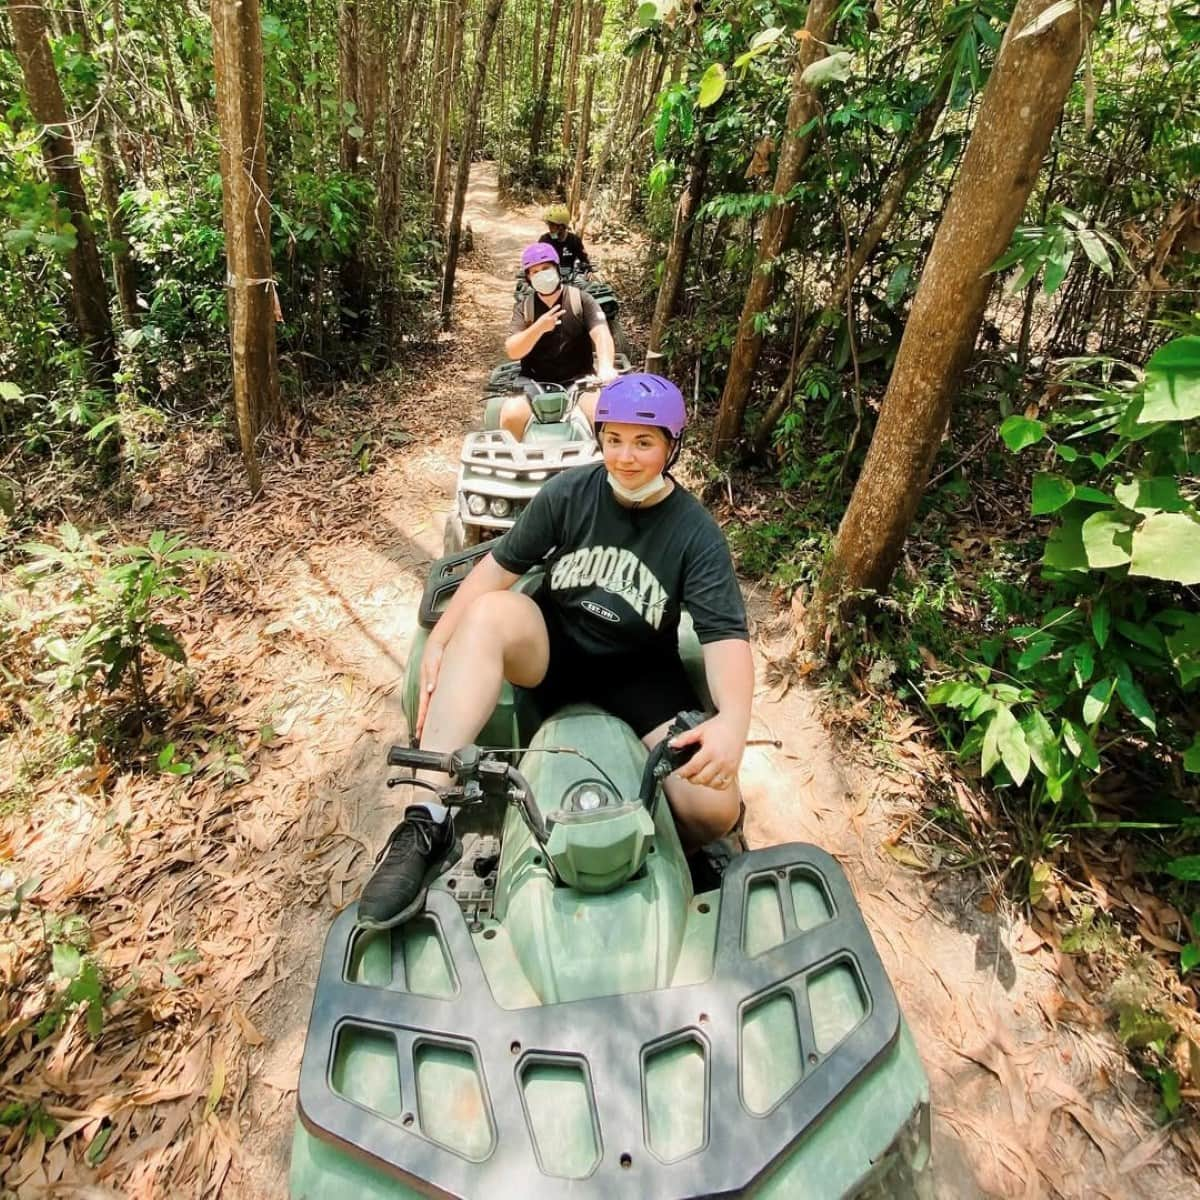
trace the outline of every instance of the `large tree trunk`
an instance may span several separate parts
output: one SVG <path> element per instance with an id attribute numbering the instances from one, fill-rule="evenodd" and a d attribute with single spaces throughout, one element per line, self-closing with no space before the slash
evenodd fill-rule
<path id="1" fill-rule="evenodd" d="M 993 279 L 988 268 L 1008 246 L 1037 177 L 1101 0 L 1083 0 L 1031 35 L 1027 31 L 1053 0 L 1019 0 L 985 91 L 960 172 L 943 215 L 915 297 L 871 445 L 809 615 L 809 638 L 820 638 L 832 609 L 866 590 L 883 591 L 889 584 L 945 430 L 958 378 L 972 351 Z"/>
<path id="2" fill-rule="evenodd" d="M 90 358 L 97 383 L 111 390 L 116 362 L 115 347 L 108 292 L 65 105 L 47 33 L 46 11 L 41 4 L 27 0 L 7 5 L 30 108 L 44 130 L 41 140 L 43 160 L 58 202 L 68 210 L 76 232 L 76 245 L 67 258 L 76 328 L 80 341 Z"/>
<path id="3" fill-rule="evenodd" d="M 256 448 L 257 433 L 280 419 L 281 407 L 275 333 L 276 291 L 271 259 L 269 190 L 265 161 L 265 131 L 263 117 L 263 55 L 258 0 L 211 0 L 215 80 L 220 138 L 235 413 L 251 494 L 257 496 L 262 486 Z"/>
<path id="4" fill-rule="evenodd" d="M 688 176 L 677 205 L 671 239 L 667 250 L 662 281 L 657 298 L 647 345 L 646 370 L 657 371 L 658 361 L 663 357 L 661 349 L 667 327 L 675 314 L 682 291 L 696 218 L 704 193 L 710 156 L 710 146 L 705 137 L 704 116 L 702 112 L 698 117 Z"/>
<path id="5" fill-rule="evenodd" d="M 788 384 L 775 397 L 755 432 L 753 450 L 758 457 L 766 453 L 773 431 L 791 399 L 791 382 L 800 379 L 814 359 L 830 327 L 829 317 L 843 306 L 856 279 L 879 244 L 906 194 L 925 162 L 928 142 L 948 99 L 948 80 L 921 113 L 909 137 L 909 148 L 885 186 L 874 214 L 850 258 L 835 282 L 827 303 L 814 325 L 801 351 L 788 370 Z"/>
<path id="6" fill-rule="evenodd" d="M 756 257 L 749 281 L 720 404 L 711 447 L 714 457 L 727 451 L 740 434 L 746 405 L 763 338 L 757 327 L 757 318 L 770 305 L 774 289 L 773 266 L 790 236 L 795 208 L 783 200 L 794 186 L 807 159 L 813 131 L 801 136 L 797 132 L 812 120 L 818 109 L 819 99 L 801 78 L 809 65 L 825 57 L 838 5 L 837 0 L 811 0 L 804 29 L 806 34 L 797 55 L 783 141 L 780 151 L 773 191 L 776 203 L 764 215 Z"/>
<path id="7" fill-rule="evenodd" d="M 588 155 L 594 93 L 598 66 L 592 58 L 596 51 L 603 27 L 605 12 L 603 0 L 595 0 L 591 9 L 586 53 L 589 61 L 586 71 L 580 115 L 580 124 L 568 199 L 568 207 L 573 219 L 578 215 L 583 175 Z"/>
<path id="8" fill-rule="evenodd" d="M 558 28 L 561 12 L 562 0 L 553 0 L 551 10 L 545 47 L 538 46 L 534 48 L 542 67 L 541 81 L 535 100 L 531 124 L 529 159 L 531 167 L 536 163 L 540 148 L 544 127 L 545 113 L 554 63 Z"/>
<path id="9" fill-rule="evenodd" d="M 489 51 L 503 0 L 489 0 L 477 38 L 474 75 L 466 113 L 461 132 L 459 157 L 450 224 L 447 241 L 447 252 L 441 299 L 441 319 L 444 330 L 449 328 L 463 212 L 477 124 L 482 103 Z"/>

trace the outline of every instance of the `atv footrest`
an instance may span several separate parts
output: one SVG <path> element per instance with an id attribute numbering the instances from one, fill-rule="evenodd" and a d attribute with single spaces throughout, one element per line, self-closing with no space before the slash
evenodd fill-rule
<path id="1" fill-rule="evenodd" d="M 555 1196 L 676 1198 L 739 1195 L 767 1172 L 894 1046 L 901 1027 L 897 1001 L 843 872 L 831 857 L 812 845 L 792 844 L 747 853 L 732 861 L 722 880 L 712 975 L 702 983 L 509 1010 L 494 1002 L 475 940 L 497 935 L 494 921 L 468 924 L 449 889 L 431 888 L 423 919 L 437 926 L 450 983 L 437 997 L 405 991 L 407 976 L 385 988 L 351 982 L 357 932 L 353 907 L 340 915 L 326 940 L 300 1076 L 298 1102 L 301 1121 L 311 1135 L 373 1162 L 427 1195 L 484 1198 Z M 545 1125 L 530 1117 L 528 1078 L 548 1065 L 577 1077 L 591 1115 L 594 1153 L 569 1172 L 556 1169 Z M 348 1087 L 338 1042 L 350 1031 L 370 1039 L 387 1096 Z M 770 1032 L 781 1009 L 794 1031 L 794 1081 L 773 1090 L 751 1080 L 750 1056 L 786 1057 Z M 662 1112 L 689 1102 L 699 1113 L 692 1143 L 682 1154 L 666 1150 Z M 653 1064 L 681 1046 L 698 1067 L 686 1088 L 669 1071 L 653 1076 Z M 445 1109 L 450 1059 L 474 1081 Z M 465 1141 L 454 1133 L 461 1126 L 475 1130 Z"/>

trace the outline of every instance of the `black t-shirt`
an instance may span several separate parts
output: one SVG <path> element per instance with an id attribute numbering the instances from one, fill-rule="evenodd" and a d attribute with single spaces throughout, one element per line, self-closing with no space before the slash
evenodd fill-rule
<path id="1" fill-rule="evenodd" d="M 581 239 L 578 234 L 567 232 L 563 240 L 558 242 L 548 231 L 539 238 L 539 242 L 552 245 L 559 254 L 561 268 L 565 271 L 576 270 L 591 271 L 591 265 Z"/>
<path id="2" fill-rule="evenodd" d="M 564 286 L 556 303 L 561 306 L 561 320 L 555 328 L 543 334 L 521 361 L 521 374 L 538 382 L 567 383 L 583 375 L 591 374 L 593 364 L 593 345 L 588 331 L 606 323 L 604 312 L 589 294 L 579 291 L 580 315 L 576 316 Z M 533 323 L 525 318 L 526 300 L 523 296 L 514 306 L 509 334 L 523 331 Z M 534 322 L 551 308 L 535 291 L 532 295 Z"/>
<path id="3" fill-rule="evenodd" d="M 603 464 L 567 471 L 548 481 L 509 531 L 493 544 L 492 555 L 501 568 L 519 574 L 542 562 L 546 568 L 545 598 L 570 641 L 586 655 L 676 653 L 681 605 L 689 611 L 701 644 L 730 639 L 749 640 L 744 605 L 725 540 L 718 526 L 699 501 L 677 484 L 666 499 L 646 509 L 628 509 L 618 502 L 608 482 Z"/>

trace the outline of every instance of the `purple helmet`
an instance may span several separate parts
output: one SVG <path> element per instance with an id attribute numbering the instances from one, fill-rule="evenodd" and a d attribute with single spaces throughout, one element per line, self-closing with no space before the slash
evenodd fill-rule
<path id="1" fill-rule="evenodd" d="M 559 254 L 556 249 L 548 243 L 539 242 L 527 246 L 522 254 L 521 263 L 522 272 L 542 263 L 553 263 L 557 266 L 560 262 Z"/>
<path id="2" fill-rule="evenodd" d="M 680 439 L 687 420 L 685 401 L 678 387 L 663 377 L 647 373 L 629 373 L 606 385 L 600 392 L 595 417 L 596 426 L 606 422 L 649 425 L 664 428 L 676 442 Z"/>

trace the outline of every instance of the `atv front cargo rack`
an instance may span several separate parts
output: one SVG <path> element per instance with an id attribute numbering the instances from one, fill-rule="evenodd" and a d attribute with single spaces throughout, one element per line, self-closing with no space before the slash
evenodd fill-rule
<path id="1" fill-rule="evenodd" d="M 587 440 L 535 443 L 519 442 L 506 429 L 471 432 L 464 439 L 460 462 L 475 475 L 492 474 L 501 479 L 530 478 L 538 481 L 569 468 L 599 461 L 601 454 L 594 440 Z"/>
<path id="2" fill-rule="evenodd" d="M 745 853 L 730 864 L 722 883 L 711 974 L 706 980 L 659 990 L 521 1008 L 502 1008 L 494 1001 L 476 941 L 497 936 L 493 922 L 467 923 L 451 891 L 431 888 L 424 919 L 437 927 L 456 987 L 441 998 L 351 982 L 357 932 L 353 906 L 341 914 L 326 940 L 300 1076 L 298 1102 L 301 1123 L 312 1137 L 372 1163 L 425 1195 L 468 1198 L 568 1196 L 576 1200 L 621 1196 L 669 1199 L 741 1195 L 782 1160 L 895 1045 L 902 1029 L 898 1004 L 843 872 L 831 857 L 813 846 L 793 844 Z M 526 1088 L 527 1074 L 548 1064 L 577 1072 L 590 1111 L 595 1150 L 589 1164 L 569 1177 L 545 1168 L 547 1125 L 531 1120 Z M 798 1034 L 797 1080 L 779 1097 L 748 1094 L 745 1077 L 749 1016 L 771 1005 L 789 1008 Z M 478 1081 L 475 1101 L 453 1119 L 476 1119 L 482 1132 L 471 1148 L 447 1146 L 431 1113 L 422 1112 L 420 1071 L 432 1048 L 469 1063 Z M 349 1030 L 366 1031 L 381 1053 L 393 1093 L 383 1112 L 370 1101 L 348 1099 L 345 1073 L 338 1068 L 338 1041 Z M 703 1105 L 694 1147 L 672 1159 L 663 1154 L 659 1135 L 663 1094 Z M 704 1062 L 692 1085 L 648 1097 L 649 1062 L 682 1043 Z M 854 1020 L 831 1039 L 814 980 L 837 973 L 857 995 Z M 758 917 L 765 897 L 778 905 L 778 930 L 764 940 Z M 813 924 L 799 895 L 816 888 L 823 913 Z M 706 913 L 713 893 L 692 902 Z"/>

